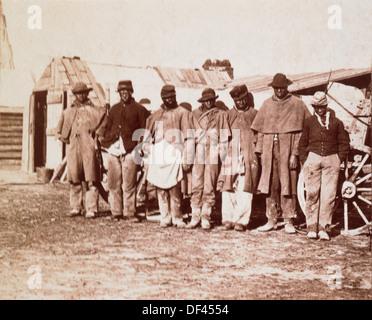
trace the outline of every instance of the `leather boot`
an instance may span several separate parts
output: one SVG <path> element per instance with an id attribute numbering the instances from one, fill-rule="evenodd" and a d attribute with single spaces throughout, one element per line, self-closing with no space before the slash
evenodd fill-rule
<path id="1" fill-rule="evenodd" d="M 268 222 L 264 225 L 258 228 L 257 230 L 261 232 L 266 232 L 274 230 L 278 229 L 277 228 L 277 221 L 275 220 L 268 220 Z"/>
<path id="2" fill-rule="evenodd" d="M 210 221 L 210 217 L 212 212 L 212 208 L 210 204 L 206 203 L 207 204 L 203 204 L 201 215 L 201 219 L 202 229 L 207 230 L 211 229 Z"/>

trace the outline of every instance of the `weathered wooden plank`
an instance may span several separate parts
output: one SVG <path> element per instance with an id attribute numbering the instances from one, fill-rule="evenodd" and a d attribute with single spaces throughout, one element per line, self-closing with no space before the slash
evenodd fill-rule
<path id="1" fill-rule="evenodd" d="M 56 58 L 55 61 L 57 68 L 58 71 L 61 72 L 65 72 L 67 71 L 63 63 L 62 64 L 62 59 L 60 58 Z"/>
<path id="2" fill-rule="evenodd" d="M 96 81 L 95 77 L 91 71 L 89 67 L 85 61 L 82 62 L 86 69 L 87 74 L 92 85 L 93 90 L 94 90 L 98 97 L 100 102 L 100 105 L 103 106 L 105 105 L 105 95 L 104 91 L 102 87 L 97 85 L 97 81 Z"/>
<path id="3" fill-rule="evenodd" d="M 62 93 L 56 93 L 48 92 L 47 97 L 47 103 L 48 105 L 51 104 L 61 103 L 62 101 Z"/>
<path id="4" fill-rule="evenodd" d="M 70 59 L 64 58 L 63 57 L 62 62 L 63 64 L 67 71 L 67 72 L 70 76 L 75 75 L 76 75 L 75 69 L 73 67 L 70 61 Z"/>
<path id="5" fill-rule="evenodd" d="M 22 145 L 15 144 L 13 145 L 0 145 L 0 153 L 2 153 L 12 151 L 12 152 L 15 151 L 22 151 Z"/>

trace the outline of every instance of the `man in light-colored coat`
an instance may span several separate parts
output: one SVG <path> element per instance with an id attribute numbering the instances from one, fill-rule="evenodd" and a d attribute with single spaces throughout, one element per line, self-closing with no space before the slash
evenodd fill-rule
<path id="1" fill-rule="evenodd" d="M 227 230 L 235 229 L 237 231 L 244 231 L 247 227 L 251 217 L 253 195 L 256 191 L 258 183 L 260 169 L 257 155 L 255 153 L 256 135 L 251 129 L 251 125 L 257 113 L 254 107 L 253 96 L 245 85 L 241 85 L 233 88 L 230 92 L 235 104 L 233 108 L 227 111 L 228 122 L 231 128 L 232 134 L 232 139 L 229 143 L 229 151 L 228 156 L 223 163 L 218 183 L 219 188 L 222 192 L 222 222 Z"/>
<path id="2" fill-rule="evenodd" d="M 95 106 L 88 97 L 90 89 L 83 82 L 79 82 L 74 85 L 72 91 L 76 99 L 72 104 L 70 108 L 65 109 L 61 117 L 57 131 L 57 137 L 63 142 L 67 144 L 66 150 L 67 164 L 67 178 L 70 183 L 70 211 L 67 215 L 70 217 L 76 216 L 81 214 L 84 207 L 83 202 L 83 183 L 86 183 L 86 189 L 85 206 L 87 218 L 94 218 L 98 210 L 99 191 L 96 184 L 100 181 L 100 170 L 96 154 L 96 139 L 103 136 L 106 117 L 106 112 L 105 108 Z"/>
<path id="3" fill-rule="evenodd" d="M 278 212 L 282 211 L 285 224 L 285 231 L 288 233 L 296 233 L 293 223 L 293 219 L 296 215 L 296 193 L 297 177 L 299 165 L 298 155 L 299 151 L 298 147 L 305 119 L 310 116 L 310 113 L 302 100 L 288 92 L 288 86 L 293 83 L 283 74 L 279 73 L 274 76 L 273 80 L 269 85 L 273 87 L 274 91 L 274 95 L 265 101 L 259 110 L 255 119 L 252 125 L 252 129 L 258 132 L 258 139 L 256 147 L 256 152 L 261 158 L 262 171 L 258 187 L 258 190 L 262 193 L 267 194 L 266 201 L 266 215 L 269 221 L 257 230 L 264 232 L 269 231 L 277 228 L 277 224 Z"/>

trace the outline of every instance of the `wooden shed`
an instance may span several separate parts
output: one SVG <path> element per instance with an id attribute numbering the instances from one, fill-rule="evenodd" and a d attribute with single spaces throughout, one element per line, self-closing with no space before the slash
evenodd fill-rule
<path id="1" fill-rule="evenodd" d="M 75 83 L 81 81 L 93 88 L 89 96 L 96 105 L 104 105 L 105 101 L 105 94 L 102 87 L 96 80 L 86 63 L 78 58 L 54 58 L 47 67 L 33 89 L 29 106 L 24 112 L 24 116 L 26 124 L 23 134 L 23 145 L 22 168 L 24 171 L 33 172 L 39 167 L 56 168 L 62 160 L 65 154 L 65 149 L 62 143 L 55 138 L 55 129 L 62 111 L 70 105 L 73 96 L 71 89 Z"/>

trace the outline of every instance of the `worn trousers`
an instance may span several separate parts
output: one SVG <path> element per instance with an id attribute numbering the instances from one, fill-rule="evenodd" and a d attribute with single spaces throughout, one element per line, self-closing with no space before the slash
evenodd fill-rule
<path id="1" fill-rule="evenodd" d="M 181 185 L 181 181 L 177 185 L 169 189 L 165 189 L 157 188 L 158 199 L 159 209 L 161 217 L 161 223 L 171 225 L 169 224 L 177 225 L 183 222 L 183 217 L 181 209 L 182 200 Z"/>
<path id="2" fill-rule="evenodd" d="M 250 220 L 252 210 L 252 206 L 253 194 L 248 192 L 243 192 L 245 180 L 245 175 L 238 176 L 238 180 L 239 178 L 237 190 L 234 192 L 226 191 L 222 192 L 222 223 L 231 222 L 237 224 L 241 224 L 247 226 Z"/>
<path id="3" fill-rule="evenodd" d="M 210 163 L 210 159 L 209 150 L 207 149 L 206 155 L 206 159 L 205 163 L 200 163 L 197 158 L 192 171 L 192 186 L 191 207 L 195 209 L 202 209 L 203 205 L 208 205 L 212 208 L 215 204 L 216 198 L 216 186 L 219 173 L 219 164 Z"/>
<path id="4" fill-rule="evenodd" d="M 337 154 L 326 156 L 321 156 L 314 153 L 310 152 L 303 168 L 305 186 L 306 190 L 306 204 L 305 208 L 308 231 L 315 231 L 324 230 L 326 226 L 332 224 L 332 216 L 335 203 L 340 166 L 340 160 Z"/>
<path id="5" fill-rule="evenodd" d="M 287 196 L 282 195 L 281 193 L 280 172 L 279 174 L 280 166 L 280 156 L 279 143 L 274 141 L 273 151 L 272 164 L 272 170 L 270 180 L 270 184 L 269 193 L 266 199 L 266 215 L 269 220 L 276 220 L 278 217 L 280 211 L 282 211 L 282 215 L 284 219 L 290 219 L 296 217 L 296 196 L 295 194 Z"/>
<path id="6" fill-rule="evenodd" d="M 123 216 L 127 217 L 134 216 L 136 211 L 136 200 L 137 178 L 137 164 L 133 161 L 132 154 L 130 153 L 123 156 L 118 157 L 108 154 L 108 176 L 109 200 L 111 211 L 113 216 Z"/>
<path id="7" fill-rule="evenodd" d="M 83 196 L 84 188 L 83 183 L 86 189 L 85 196 L 85 208 L 87 212 L 92 212 L 97 213 L 98 211 L 99 195 L 99 191 L 97 187 L 94 182 L 84 182 L 80 183 L 70 183 L 70 209 L 78 210 L 80 211 L 84 209 L 84 205 Z"/>

